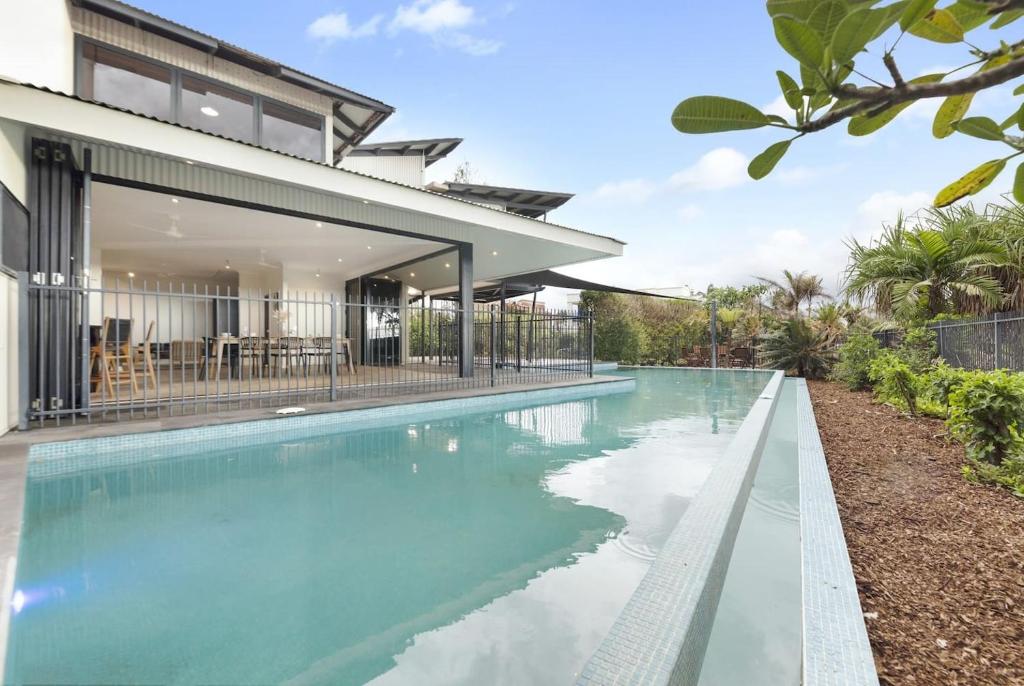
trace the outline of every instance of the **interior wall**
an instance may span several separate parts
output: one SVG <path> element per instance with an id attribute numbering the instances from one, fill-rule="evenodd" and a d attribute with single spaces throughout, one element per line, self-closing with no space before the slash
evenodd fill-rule
<path id="1" fill-rule="evenodd" d="M 219 291 L 221 295 L 238 295 L 237 276 L 220 281 L 189 279 L 177 279 L 172 283 L 154 273 L 137 272 L 131 280 L 126 272 L 106 270 L 102 273 L 103 289 L 117 289 L 119 293 L 104 293 L 102 298 L 89 298 L 101 301 L 101 313 L 95 324 L 101 324 L 105 317 L 116 319 L 133 319 L 132 344 L 144 341 L 150 322 L 155 324 L 152 342 L 167 343 L 177 341 L 192 341 L 215 336 L 213 316 L 213 300 L 204 297 L 208 289 L 211 294 Z M 158 282 L 160 295 L 154 294 Z M 143 295 L 143 284 L 147 287 Z M 90 311 L 94 307 L 90 301 Z"/>
<path id="2" fill-rule="evenodd" d="M 280 269 L 261 268 L 253 271 L 242 270 L 238 272 L 238 288 L 241 299 L 239 314 L 239 322 L 241 335 L 262 336 L 266 329 L 264 316 L 265 308 L 263 304 L 266 296 L 271 296 L 282 291 L 282 273 Z"/>
<path id="3" fill-rule="evenodd" d="M 73 53 L 74 39 L 68 5 L 65 0 L 13 0 L 3 3 L 0 25 L 0 74 L 9 78 L 67 93 L 73 93 Z"/>
<path id="4" fill-rule="evenodd" d="M 300 271 L 284 266 L 282 273 L 282 293 L 285 300 L 282 304 L 279 324 L 281 335 L 306 336 L 328 336 L 331 330 L 330 305 L 332 295 L 336 304 L 345 302 L 344 280 L 339 277 L 324 275 L 320 279 L 304 270 Z M 345 308 L 336 306 L 337 328 L 339 335 L 344 332 L 345 318 Z"/>

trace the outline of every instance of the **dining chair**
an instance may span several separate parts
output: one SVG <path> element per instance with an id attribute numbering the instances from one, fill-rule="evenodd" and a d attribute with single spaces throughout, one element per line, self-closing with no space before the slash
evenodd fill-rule
<path id="1" fill-rule="evenodd" d="M 136 350 L 136 358 L 133 364 L 141 364 L 144 384 L 152 383 L 153 388 L 156 388 L 156 381 L 155 366 L 153 361 L 152 348 L 152 339 L 155 328 L 155 321 L 150 321 L 143 343 Z"/>
<path id="2" fill-rule="evenodd" d="M 244 336 L 239 339 L 239 371 L 243 365 L 248 365 L 250 376 L 254 367 L 262 369 L 264 363 L 267 343 L 267 339 L 257 336 Z"/>
<path id="3" fill-rule="evenodd" d="M 269 354 L 271 358 L 271 369 L 279 374 L 286 369 L 290 375 L 293 366 L 297 365 L 303 366 L 304 362 L 303 353 L 303 338 L 296 336 L 285 336 L 277 339 L 276 343 L 272 344 L 269 349 Z"/>
<path id="4" fill-rule="evenodd" d="M 110 396 L 114 396 L 114 381 L 121 382 L 125 376 L 122 369 L 126 368 L 132 391 L 137 393 L 138 389 L 131 346 L 131 335 L 133 320 L 104 317 L 99 343 L 90 352 L 91 361 L 99 360 L 100 380 Z"/>

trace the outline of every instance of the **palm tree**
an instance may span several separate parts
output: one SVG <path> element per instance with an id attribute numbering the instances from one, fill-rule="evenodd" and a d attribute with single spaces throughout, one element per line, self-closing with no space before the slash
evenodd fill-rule
<path id="1" fill-rule="evenodd" d="M 828 303 L 819 306 L 815 314 L 815 323 L 818 328 L 826 337 L 829 341 L 834 342 L 840 338 L 846 329 L 846 320 L 844 317 L 843 307 L 834 303 Z"/>
<path id="2" fill-rule="evenodd" d="M 830 297 L 823 287 L 822 278 L 804 271 L 799 273 L 795 273 L 783 269 L 783 279 L 778 281 L 765 277 L 757 277 L 758 280 L 772 288 L 771 302 L 773 307 L 794 314 L 798 313 L 800 305 L 806 301 L 808 316 L 811 316 L 813 302 L 815 298 L 826 298 Z"/>
<path id="3" fill-rule="evenodd" d="M 823 331 L 816 330 L 805 318 L 793 317 L 784 321 L 781 326 L 764 337 L 761 346 L 763 365 L 768 368 L 781 369 L 798 376 L 812 379 L 825 377 L 835 359 L 834 346 Z"/>
<path id="4" fill-rule="evenodd" d="M 930 318 L 952 309 L 963 311 L 968 308 L 984 311 L 1000 306 L 1003 294 L 999 281 L 991 274 L 991 270 L 1008 264 L 1006 249 L 990 237 L 991 232 L 988 220 L 969 207 L 927 210 L 912 228 L 901 214 L 894 225 L 884 227 L 881 238 L 864 245 L 854 238 L 847 244 L 851 251 L 845 286 L 847 294 L 863 300 L 873 301 L 876 309 L 881 315 L 893 315 L 902 320 L 912 320 L 919 317 Z"/>
<path id="5" fill-rule="evenodd" d="M 1007 206 L 993 204 L 986 207 L 986 214 L 991 220 L 993 239 L 1003 247 L 1007 254 L 1007 263 L 994 269 L 992 275 L 999 281 L 1004 293 L 1004 308 L 1008 310 L 1024 310 L 1024 206 L 1013 203 Z"/>

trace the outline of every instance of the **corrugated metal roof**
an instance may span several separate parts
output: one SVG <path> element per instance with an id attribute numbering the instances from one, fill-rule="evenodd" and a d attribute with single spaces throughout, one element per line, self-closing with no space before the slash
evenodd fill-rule
<path id="1" fill-rule="evenodd" d="M 437 138 L 429 139 L 367 143 L 361 144 L 350 151 L 349 156 L 424 156 L 424 166 L 428 166 L 444 158 L 464 141 L 460 138 Z"/>

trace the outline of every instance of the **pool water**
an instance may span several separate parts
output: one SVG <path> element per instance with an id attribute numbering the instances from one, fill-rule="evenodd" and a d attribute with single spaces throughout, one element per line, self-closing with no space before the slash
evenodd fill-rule
<path id="1" fill-rule="evenodd" d="M 57 683 L 526 684 L 568 683 L 596 648 L 769 378 L 769 374 L 683 370 L 630 370 L 636 390 L 546 405 L 521 407 L 287 441 L 230 444 L 184 457 L 155 461 L 126 457 L 124 466 L 29 480 L 16 581 L 16 603 L 7 655 L 5 683 Z"/>

